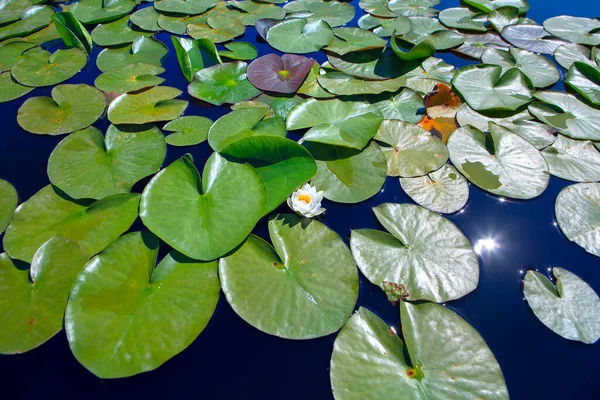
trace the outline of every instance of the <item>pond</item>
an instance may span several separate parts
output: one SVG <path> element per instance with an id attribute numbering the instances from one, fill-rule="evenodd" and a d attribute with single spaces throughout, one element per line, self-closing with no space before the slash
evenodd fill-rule
<path id="1" fill-rule="evenodd" d="M 599 346 L 564 339 L 547 328 L 535 317 L 523 296 L 522 280 L 526 271 L 534 269 L 548 276 L 552 266 L 570 270 L 600 293 L 600 263 L 598 258 L 567 239 L 556 224 L 555 201 L 562 188 L 574 183 L 552 176 L 544 194 L 532 200 L 514 200 L 493 195 L 470 183 L 468 203 L 460 212 L 444 216 L 457 226 L 475 247 L 478 254 L 480 275 L 477 288 L 462 298 L 444 303 L 476 328 L 500 364 L 511 399 L 592 399 L 600 394 L 600 350 Z M 337 333 L 310 340 L 286 340 L 259 331 L 238 316 L 221 292 L 214 314 L 205 329 L 189 347 L 156 370 L 123 379 L 99 379 L 75 360 L 63 330 L 39 348 L 20 355 L 0 356 L 0 368 L 5 396 L 20 398 L 48 397 L 75 398 L 117 398 L 148 397 L 227 399 L 331 399 L 330 360 Z M 23 202 L 49 183 L 47 165 L 51 152 L 65 136 L 32 135 L 17 125 L 16 114 L 27 97 L 50 96 L 51 86 L 34 90 L 23 98 L 0 104 L 3 123 L 0 145 L 0 176 L 14 185 Z M 349 244 L 351 230 L 366 228 L 382 230 L 371 208 L 386 203 L 414 203 L 401 188 L 397 178 L 388 176 L 380 193 L 358 204 L 344 204 L 323 200 L 326 213 L 319 219 Z M 193 99 L 187 93 L 188 82 L 182 75 L 169 33 L 161 32 L 154 37 L 167 45 L 170 54 L 164 63 L 166 84 L 183 91 L 182 99 L 191 101 L 184 115 L 197 115 L 216 120 L 230 111 L 228 106 L 211 106 Z M 540 23 L 554 15 L 593 17 L 600 14 L 600 2 L 579 0 L 529 0 L 531 8 L 526 16 Z M 384 292 L 359 273 L 360 287 L 357 305 L 371 310 L 397 331 L 401 330 L 399 304 L 391 305 Z M 164 167 L 190 152 L 200 170 L 213 151 L 207 142 L 191 147 L 168 147 Z M 253 43 L 261 56 L 270 53 L 281 54 L 259 37 L 253 27 L 247 27 L 245 34 L 237 39 Z M 93 83 L 100 72 L 90 60 L 83 69 L 65 83 Z M 448 52 L 435 54 L 457 68 L 473 63 Z M 263 218 L 252 233 L 269 240 L 267 218 Z M 436 8 L 441 10 L 459 6 L 459 1 L 443 0 Z M 111 123 L 104 116 L 93 124 L 104 133 Z M 353 0 L 357 15 L 347 26 L 355 26 L 363 12 Z M 131 192 L 141 193 L 149 178 L 135 184 Z M 321 52 L 308 54 L 322 64 L 327 57 Z M 95 45 L 89 59 L 94 61 L 102 49 Z M 144 226 L 138 218 L 130 230 L 141 230 Z M 289 207 L 284 202 L 276 211 L 290 213 Z M 301 136 L 293 132 L 287 136 L 297 141 Z M 554 89 L 563 90 L 562 81 Z"/>

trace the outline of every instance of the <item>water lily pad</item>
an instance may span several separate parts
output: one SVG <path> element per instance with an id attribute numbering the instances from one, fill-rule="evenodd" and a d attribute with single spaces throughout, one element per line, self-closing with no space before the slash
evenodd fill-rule
<path id="1" fill-rule="evenodd" d="M 14 66 L 20 59 L 22 54 L 23 54 L 28 50 L 36 47 L 36 43 L 32 43 L 22 40 L 15 40 L 13 41 L 7 41 L 0 45 L 0 72 L 6 71 L 10 71 Z"/>
<path id="2" fill-rule="evenodd" d="M 266 118 L 268 112 L 268 108 L 251 107 L 249 108 L 235 110 L 227 114 L 220 118 L 213 124 L 208 133 L 208 142 L 213 150 L 220 152 L 235 141 L 255 135 L 265 135 L 285 137 L 286 133 L 285 124 L 282 117 Z"/>
<path id="3" fill-rule="evenodd" d="M 158 22 L 161 15 L 156 10 L 154 7 L 146 7 L 138 10 L 130 15 L 131 22 L 143 30 L 155 32 L 159 32 L 163 29 Z"/>
<path id="4" fill-rule="evenodd" d="M 271 107 L 275 115 L 280 117 L 286 120 L 290 110 L 298 103 L 303 99 L 296 95 L 290 96 L 270 96 L 266 94 L 262 94 L 255 99 Z"/>
<path id="5" fill-rule="evenodd" d="M 98 56 L 96 63 L 99 70 L 105 72 L 113 68 L 116 68 L 124 65 L 142 62 L 161 66 L 168 54 L 168 49 L 163 43 L 155 39 L 144 37 L 139 37 L 130 44 L 114 48 L 104 49 Z"/>
<path id="6" fill-rule="evenodd" d="M 559 72 L 554 63 L 544 56 L 524 50 L 512 47 L 507 50 L 496 49 L 492 48 L 486 49 L 482 55 L 481 59 L 483 63 L 491 64 L 501 66 L 503 74 L 513 68 L 520 70 L 523 74 L 529 78 L 535 87 L 541 88 L 550 86 L 557 82 L 561 77 Z"/>
<path id="7" fill-rule="evenodd" d="M 527 0 L 463 0 L 465 4 L 470 6 L 483 12 L 488 13 L 503 7 L 513 7 L 517 8 L 520 13 L 526 13 L 529 9 L 529 5 Z"/>
<path id="8" fill-rule="evenodd" d="M 470 107 L 478 111 L 498 111 L 502 110 L 513 111 L 529 103 L 531 99 L 532 89 L 528 80 L 517 68 L 513 68 L 502 74 L 502 67 L 495 65 L 480 64 L 465 67 L 460 69 L 452 80 L 453 87 L 464 99 L 468 103 Z"/>
<path id="9" fill-rule="evenodd" d="M 556 61 L 564 68 L 568 70 L 574 62 L 581 62 L 595 66 L 597 65 L 591 60 L 591 52 L 589 48 L 585 46 L 572 43 L 568 43 L 570 44 L 565 44 L 558 47 L 553 54 Z"/>
<path id="10" fill-rule="evenodd" d="M 351 4 L 334 0 L 325 1 L 321 0 L 295 0 L 286 4 L 283 8 L 287 14 L 287 18 L 297 18 L 297 15 L 310 21 L 322 20 L 332 27 L 342 26 L 349 22 L 354 18 L 355 12 L 354 8 Z"/>
<path id="11" fill-rule="evenodd" d="M 92 39 L 86 28 L 83 25 L 71 12 L 60 12 L 53 15 L 52 16 L 53 23 L 66 46 L 78 48 L 88 54 L 92 51 L 93 43 Z"/>
<path id="12" fill-rule="evenodd" d="M 48 160 L 48 176 L 52 184 L 59 188 L 69 196 L 76 199 L 85 198 L 101 199 L 111 195 L 129 192 L 134 184 L 143 178 L 157 172 L 162 164 L 166 154 L 166 146 L 163 134 L 158 128 L 150 126 L 143 126 L 137 129 L 119 129 L 112 124 L 106 132 L 105 138 L 98 129 L 91 127 L 74 133 L 68 136 L 56 146 Z"/>
<path id="13" fill-rule="evenodd" d="M 600 183 L 581 183 L 565 187 L 559 194 L 556 200 L 555 207 L 556 219 L 561 230 L 567 238 L 582 247 L 588 252 L 596 256 L 600 256 Z"/>
<path id="14" fill-rule="evenodd" d="M 62 40 L 61 37 L 54 24 L 51 24 L 43 28 L 32 33 L 22 37 L 23 40 L 40 45 L 46 44 L 51 45 L 59 45 L 60 40 Z"/>
<path id="15" fill-rule="evenodd" d="M 571 139 L 559 134 L 553 145 L 546 148 L 541 153 L 547 162 L 550 173 L 553 175 L 567 180 L 579 182 L 589 182 L 600 181 L 600 153 L 595 147 L 591 141 L 579 141 Z"/>
<path id="16" fill-rule="evenodd" d="M 498 32 L 502 32 L 505 26 L 516 25 L 523 21 L 519 18 L 521 13 L 517 7 L 511 6 L 505 6 L 496 9 L 487 15 L 487 20 L 489 24 L 492 28 Z"/>
<path id="17" fill-rule="evenodd" d="M 444 83 L 450 83 L 456 72 L 453 66 L 446 63 L 441 59 L 431 57 L 422 62 L 421 67 L 415 69 L 404 75 L 405 82 L 405 86 L 420 94 L 425 95 L 433 90 L 437 84 Z"/>
<path id="18" fill-rule="evenodd" d="M 333 30 L 335 35 L 333 40 L 323 49 L 340 55 L 342 55 L 353 52 L 385 47 L 387 43 L 385 40 L 368 30 L 354 27 L 350 27 L 346 28 L 334 28 Z"/>
<path id="19" fill-rule="evenodd" d="M 147 37 L 152 36 L 153 32 L 144 31 L 134 26 L 127 15 L 113 22 L 97 25 L 91 33 L 91 37 L 95 43 L 101 46 L 112 46 L 130 43 L 141 37 Z"/>
<path id="20" fill-rule="evenodd" d="M 130 13 L 136 5 L 136 1 L 132 0 L 79 0 L 72 5 L 69 9 L 78 20 L 85 24 L 94 24 L 110 22 L 120 18 Z"/>
<path id="21" fill-rule="evenodd" d="M 251 235 L 238 251 L 220 261 L 219 271 L 225 296 L 236 313 L 246 321 L 263 332 L 289 339 L 307 339 L 324 336 L 336 331 L 345 323 L 354 308 L 358 295 L 358 275 L 350 251 L 337 234 L 319 221 L 283 214 L 271 218 L 268 227 L 273 247 L 259 237 Z M 295 304 L 295 308 L 281 307 L 282 304 Z"/>
<path id="22" fill-rule="evenodd" d="M 395 94 L 385 93 L 380 95 L 367 97 L 368 101 L 381 112 L 384 120 L 398 120 L 416 123 L 422 119 L 420 112 L 424 105 L 423 100 L 417 93 L 408 88 L 404 88 L 399 93 Z"/>
<path id="23" fill-rule="evenodd" d="M 437 84 L 433 91 L 427 94 L 424 99 L 424 105 L 426 109 L 426 114 L 419 123 L 420 126 L 442 140 L 446 144 L 449 137 L 458 127 L 455 117 L 462 104 L 460 98 L 452 91 L 448 85 L 442 84 Z"/>
<path id="24" fill-rule="evenodd" d="M 24 85 L 34 87 L 55 85 L 70 78 L 79 72 L 87 64 L 87 57 L 84 52 L 76 48 L 57 50 L 54 54 L 39 48 L 28 50 L 24 55 L 22 55 L 12 70 L 12 74 L 16 81 Z"/>
<path id="25" fill-rule="evenodd" d="M 0 27 L 0 40 L 4 40 L 15 37 L 21 37 L 38 31 L 48 26 L 52 21 L 52 16 L 55 12 L 51 7 L 42 5 L 28 7 L 21 14 L 20 19 L 12 23 Z"/>
<path id="26" fill-rule="evenodd" d="M 207 23 L 208 16 L 207 14 L 195 15 L 170 15 L 160 14 L 158 21 L 159 26 L 164 30 L 171 33 L 178 35 L 186 35 L 188 25 L 201 25 Z"/>
<path id="27" fill-rule="evenodd" d="M 220 64 L 221 60 L 219 55 L 213 42 L 208 39 L 201 39 L 195 40 L 187 38 L 183 38 L 172 36 L 171 38 L 175 49 L 181 70 L 185 78 L 190 82 L 193 80 L 195 74 L 201 69 L 215 65 Z"/>
<path id="28" fill-rule="evenodd" d="M 4 231 L 12 219 L 13 215 L 18 204 L 18 195 L 16 190 L 7 180 L 0 179 L 0 233 L 4 232 Z"/>
<path id="29" fill-rule="evenodd" d="M 159 85 L 166 79 L 156 76 L 165 72 L 164 68 L 152 64 L 140 63 L 130 64 L 117 68 L 112 69 L 98 76 L 94 83 L 96 87 L 105 92 L 110 92 L 125 93 L 137 91 L 146 88 Z"/>
<path id="30" fill-rule="evenodd" d="M 237 62 L 225 63 L 202 69 L 196 73 L 194 79 L 188 87 L 188 91 L 191 96 L 215 105 L 221 105 L 225 103 L 231 104 L 251 99 L 262 93 L 248 81 L 246 73 L 247 67 L 247 63 L 238 60 Z"/>
<path id="31" fill-rule="evenodd" d="M 255 46 L 251 43 L 245 42 L 233 42 L 224 44 L 224 46 L 227 50 L 222 50 L 217 53 L 221 56 L 231 60 L 242 60 L 246 61 L 255 59 L 258 55 L 258 51 Z"/>
<path id="32" fill-rule="evenodd" d="M 187 101 L 175 99 L 175 97 L 179 96 L 182 92 L 178 89 L 170 87 L 156 86 L 139 93 L 123 94 L 112 101 L 108 108 L 107 116 L 110 121 L 115 124 L 142 124 L 159 121 L 170 121 L 180 116 L 186 109 L 188 105 Z"/>
<path id="33" fill-rule="evenodd" d="M 310 141 L 359 149 L 363 149 L 375 134 L 383 119 L 378 109 L 368 104 L 360 102 L 346 102 L 336 99 L 320 101 L 313 99 L 308 99 L 299 103 L 291 109 L 287 119 L 287 130 L 293 130 L 311 128 L 303 135 L 303 141 Z"/>
<path id="34" fill-rule="evenodd" d="M 389 10 L 395 14 L 411 17 L 417 16 L 422 17 L 435 17 L 439 11 L 432 8 L 440 3 L 440 0 L 390 0 L 387 5 Z"/>
<path id="35" fill-rule="evenodd" d="M 199 116 L 184 116 L 173 120 L 166 124 L 162 129 L 172 133 L 165 137 L 166 143 L 175 146 L 190 146 L 198 144 L 206 140 L 208 132 L 213 122 L 213 121 L 207 118 Z"/>
<path id="36" fill-rule="evenodd" d="M 37 249 L 50 238 L 57 237 L 74 240 L 82 246 L 88 257 L 93 256 L 117 238 L 131 226 L 137 217 L 138 213 L 139 194 L 132 193 L 110 196 L 90 204 L 85 205 L 67 199 L 49 184 L 18 207 L 9 226 L 6 231 L 3 242 L 4 248 L 11 258 L 31 262 Z"/>
<path id="37" fill-rule="evenodd" d="M 397 14 L 391 11 L 388 7 L 388 0 L 359 0 L 359 7 L 369 14 L 380 17 L 392 18 L 397 16 Z"/>
<path id="38" fill-rule="evenodd" d="M 156 10 L 167 13 L 190 15 L 196 15 L 201 14 L 217 5 L 218 1 L 216 0 L 158 0 L 153 2 L 153 5 Z"/>
<path id="39" fill-rule="evenodd" d="M 76 359 L 91 372 L 102 378 L 116 378 L 129 376 L 155 369 L 190 345 L 207 325 L 215 309 L 219 296 L 219 284 L 216 262 L 204 263 L 187 258 L 176 252 L 171 252 L 155 267 L 158 251 L 158 239 L 146 232 L 133 232 L 118 239 L 87 264 L 74 283 L 65 316 L 65 327 L 70 346 Z"/>
<path id="40" fill-rule="evenodd" d="M 202 181 L 196 168 L 189 158 L 185 156 L 177 160 L 154 176 L 143 192 L 140 207 L 140 215 L 145 225 L 173 248 L 195 259 L 204 260 L 212 260 L 222 256 L 232 250 L 248 236 L 258 221 L 264 214 L 267 201 L 267 193 L 261 177 L 252 166 L 228 161 L 215 152 L 206 162 Z"/>
<path id="41" fill-rule="evenodd" d="M 227 3 L 228 6 L 239 12 L 234 17 L 247 26 L 251 26 L 255 25 L 256 21 L 264 18 L 280 20 L 284 18 L 286 13 L 284 9 L 273 4 L 267 4 L 270 2 L 257 2 L 248 0 L 238 1 L 233 0 Z"/>
<path id="42" fill-rule="evenodd" d="M 0 103 L 1 103 L 17 99 L 32 91 L 35 88 L 22 85 L 14 80 L 10 72 L 11 71 L 8 71 L 0 73 Z"/>
<path id="43" fill-rule="evenodd" d="M 40 134 L 58 135 L 73 132 L 91 125 L 103 114 L 105 106 L 105 98 L 102 92 L 95 88 L 84 84 L 66 84 L 55 86 L 51 92 L 51 97 L 34 97 L 27 99 L 19 109 L 17 116 L 17 122 L 22 128 L 31 133 Z"/>
<path id="44" fill-rule="evenodd" d="M 465 178 L 450 164 L 445 164 L 441 168 L 426 175 L 421 177 L 407 178 L 400 178 L 400 184 L 402 188 L 411 199 L 421 206 L 438 213 L 453 213 L 463 208 L 467 202 L 469 197 L 469 187 Z"/>
<path id="45" fill-rule="evenodd" d="M 402 340 L 394 334 L 390 334 L 390 327 L 373 313 L 362 307 L 352 316 L 335 341 L 330 370 L 333 394 L 337 400 L 355 400 L 367 398 L 386 398 L 391 392 L 407 398 L 435 398 L 454 399 L 479 398 L 508 400 L 509 396 L 501 369 L 484 340 L 474 328 L 449 308 L 429 303 L 414 305 L 403 301 L 400 307 L 403 336 L 406 343 L 405 350 Z"/>
<path id="46" fill-rule="evenodd" d="M 397 38 L 393 37 L 390 41 L 391 48 L 399 59 L 406 61 L 420 60 L 428 58 L 434 54 L 436 50 L 435 43 L 431 40 L 423 40 L 416 44 L 406 51 L 401 48 L 398 44 Z"/>
<path id="47" fill-rule="evenodd" d="M 543 26 L 549 33 L 562 39 L 568 40 L 569 42 L 593 46 L 600 45 L 600 33 L 597 32 L 600 28 L 600 21 L 597 19 L 583 18 L 563 15 L 547 19 L 544 23 Z"/>
<path id="48" fill-rule="evenodd" d="M 413 177 L 422 176 L 441 167 L 448 159 L 448 150 L 441 140 L 422 128 L 407 122 L 394 120 L 385 120 L 381 125 L 374 139 L 384 144 L 381 148 L 387 160 L 387 176 Z"/>
<path id="49" fill-rule="evenodd" d="M 555 38 L 546 31 L 542 26 L 525 24 L 524 24 L 506 26 L 501 33 L 503 38 L 516 47 L 537 53 L 546 54 L 553 54 L 558 47 L 566 43 L 566 42 Z"/>
<path id="50" fill-rule="evenodd" d="M 247 73 L 249 81 L 256 87 L 261 90 L 281 93 L 295 93 L 305 79 L 315 60 L 297 55 L 285 54 L 281 57 L 275 54 L 268 54 L 253 61 L 248 67 Z"/>
<path id="51" fill-rule="evenodd" d="M 291 53 L 300 54 L 314 52 L 329 44 L 334 37 L 334 33 L 330 26 L 325 22 L 321 20 L 317 20 L 309 21 L 303 17 L 296 19 L 291 19 L 278 23 L 269 29 L 267 33 L 267 42 L 276 49 L 285 53 Z"/>
<path id="52" fill-rule="evenodd" d="M 30 7 L 45 2 L 42 0 L 4 0 L 0 5 L 0 25 L 4 25 L 18 20 L 21 18 L 23 11 Z"/>
<path id="53" fill-rule="evenodd" d="M 408 62 L 399 59 L 392 49 L 387 47 L 383 49 L 376 49 L 358 52 L 349 53 L 343 56 L 339 56 L 331 53 L 327 54 L 328 61 L 336 68 L 341 71 L 353 76 L 373 80 L 380 80 L 394 78 L 404 75 L 419 66 L 419 62 Z"/>
<path id="54" fill-rule="evenodd" d="M 401 78 L 397 78 L 384 80 L 366 80 L 349 75 L 343 72 L 330 72 L 318 76 L 318 82 L 322 87 L 331 93 L 338 95 L 350 95 L 373 94 L 379 94 L 385 92 L 395 92 L 399 90 L 403 83 Z"/>
<path id="55" fill-rule="evenodd" d="M 401 36 L 410 32 L 412 28 L 412 24 L 409 18 L 404 16 L 400 16 L 395 18 L 383 18 L 368 14 L 361 17 L 358 21 L 358 27 L 365 29 L 369 29 L 373 31 L 373 33 L 381 37 L 389 37 L 395 35 Z"/>
<path id="56" fill-rule="evenodd" d="M 216 43 L 221 43 L 232 39 L 243 34 L 245 30 L 243 23 L 240 20 L 224 16 L 211 16 L 202 24 L 191 24 L 187 26 L 187 33 L 195 39 L 208 39 Z"/>
<path id="57" fill-rule="evenodd" d="M 440 21 L 447 27 L 454 28 L 461 30 L 479 32 L 486 32 L 488 29 L 487 15 L 483 13 L 471 11 L 470 9 L 461 7 L 447 8 L 440 12 L 438 16 Z"/>
<path id="58" fill-rule="evenodd" d="M 596 106 L 600 105 L 600 69 L 587 63 L 575 62 L 570 67 L 564 82 Z"/>
<path id="59" fill-rule="evenodd" d="M 507 49 L 511 46 L 501 38 L 497 33 L 488 32 L 484 34 L 472 35 L 466 35 L 464 44 L 454 49 L 455 52 L 466 55 L 473 58 L 480 59 L 484 51 L 489 48 Z"/>
<path id="60" fill-rule="evenodd" d="M 448 141 L 448 147 L 452 164 L 470 181 L 484 190 L 497 195 L 520 199 L 529 199 L 539 196 L 547 187 L 549 179 L 549 174 L 546 162 L 535 147 L 506 128 L 492 122 L 488 125 L 491 134 L 487 135 L 479 130 L 470 126 L 461 127 L 451 135 Z"/>
<path id="61" fill-rule="evenodd" d="M 0 274 L 1 278 L 0 303 L 3 329 L 0 335 L 0 354 L 17 354 L 26 352 L 44 343 L 61 330 L 68 297 L 74 280 L 89 258 L 76 242 L 61 238 L 52 238 L 42 245 L 35 254 L 30 268 L 24 269 L 16 267 L 6 253 L 0 254 Z"/>
<path id="62" fill-rule="evenodd" d="M 426 40 L 431 41 L 437 50 L 444 50 L 459 46 L 464 43 L 466 37 L 458 32 L 449 30 L 446 28 L 436 19 L 425 17 L 410 17 L 412 28 L 411 32 L 399 38 L 403 40 L 414 45 L 415 45 Z"/>
<path id="63" fill-rule="evenodd" d="M 552 272 L 556 279 L 556 287 L 550 280 L 540 273 L 531 270 L 527 272 L 523 281 L 523 290 L 525 298 L 537 318 L 550 329 L 559 335 L 567 339 L 580 341 L 589 344 L 595 343 L 600 337 L 600 299 L 593 289 L 576 275 L 566 270 L 559 268 L 553 268 Z"/>
<path id="64" fill-rule="evenodd" d="M 357 203 L 372 197 L 380 191 L 386 179 L 386 159 L 379 146 L 372 142 L 362 150 L 334 146 L 313 142 L 304 143 L 316 160 L 318 169 L 316 174 L 311 180 L 312 185 L 324 192 L 324 197 L 332 201 L 343 203 Z"/>

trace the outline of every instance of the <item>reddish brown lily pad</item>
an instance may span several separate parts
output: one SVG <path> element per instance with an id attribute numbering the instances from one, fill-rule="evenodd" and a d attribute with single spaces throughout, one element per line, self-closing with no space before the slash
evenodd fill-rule
<path id="1" fill-rule="evenodd" d="M 458 127 L 455 116 L 462 103 L 459 97 L 445 84 L 437 84 L 433 90 L 424 97 L 424 102 L 427 113 L 419 123 L 420 126 L 436 136 L 446 143 L 449 137 Z"/>
<path id="2" fill-rule="evenodd" d="M 302 84 L 315 61 L 313 59 L 302 56 L 289 54 L 285 54 L 281 57 L 275 54 L 268 54 L 253 61 L 249 66 L 247 70 L 247 76 L 249 81 L 257 88 L 265 91 L 284 93 L 295 93 Z"/>

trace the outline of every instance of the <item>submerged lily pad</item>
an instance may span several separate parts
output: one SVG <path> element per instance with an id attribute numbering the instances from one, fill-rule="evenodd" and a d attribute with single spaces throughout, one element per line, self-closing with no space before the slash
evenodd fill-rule
<path id="1" fill-rule="evenodd" d="M 550 86 L 557 82 L 561 77 L 559 72 L 554 63 L 544 56 L 524 50 L 511 47 L 508 51 L 490 48 L 483 53 L 481 59 L 483 63 L 499 65 L 502 69 L 503 74 L 513 68 L 520 70 L 523 74 L 529 78 L 535 87 L 545 87 Z"/>
<path id="2" fill-rule="evenodd" d="M 157 40 L 145 37 L 140 37 L 131 44 L 115 48 L 104 49 L 98 56 L 96 63 L 99 70 L 105 72 L 111 69 L 130 64 L 141 62 L 161 66 L 165 59 L 168 53 L 167 47 L 161 42 Z"/>
<path id="3" fill-rule="evenodd" d="M 222 256 L 233 249 L 248 236 L 258 221 L 264 214 L 267 201 L 267 193 L 261 177 L 252 166 L 229 161 L 215 152 L 205 164 L 202 180 L 195 166 L 187 156 L 182 157 L 155 175 L 143 192 L 140 207 L 140 215 L 145 225 L 173 248 L 195 259 L 204 260 L 212 260 Z"/>
<path id="4" fill-rule="evenodd" d="M 574 43 L 595 46 L 600 44 L 600 33 L 598 32 L 600 28 L 600 21 L 595 19 L 567 16 L 563 15 L 547 19 L 542 26 L 551 34 Z"/>
<path id="5" fill-rule="evenodd" d="M 107 116 L 110 121 L 115 124 L 142 124 L 159 121 L 170 121 L 180 116 L 186 109 L 188 105 L 187 101 L 175 99 L 175 97 L 179 96 L 182 92 L 178 89 L 170 87 L 158 86 L 146 90 L 140 93 L 124 94 L 112 101 L 108 108 Z"/>
<path id="6" fill-rule="evenodd" d="M 130 43 L 141 37 L 145 37 L 152 36 L 153 32 L 144 31 L 134 26 L 127 15 L 113 22 L 97 25 L 91 33 L 91 37 L 95 43 L 101 46 L 112 46 Z"/>
<path id="7" fill-rule="evenodd" d="M 78 20 L 85 24 L 95 24 L 113 21 L 126 15 L 132 11 L 136 5 L 136 1 L 132 0 L 79 0 L 72 5 L 69 9 Z"/>
<path id="8" fill-rule="evenodd" d="M 48 176 L 52 184 L 59 188 L 71 197 L 76 199 L 83 198 L 101 199 L 110 195 L 129 192 L 134 184 L 141 179 L 158 171 L 166 155 L 166 144 L 162 133 L 157 127 L 145 126 L 135 129 L 120 130 L 112 124 L 106 132 L 105 138 L 98 129 L 92 127 L 73 133 L 59 143 L 50 156 L 48 162 Z"/>
<path id="9" fill-rule="evenodd" d="M 283 93 L 295 93 L 303 82 L 315 61 L 311 59 L 301 56 L 289 54 L 285 54 L 280 57 L 275 54 L 268 54 L 255 60 L 249 65 L 247 70 L 248 80 L 256 87 L 262 90 Z"/>
<path id="10" fill-rule="evenodd" d="M 11 258 L 31 262 L 37 249 L 50 238 L 59 237 L 74 240 L 82 246 L 88 257 L 93 256 L 117 238 L 133 224 L 138 214 L 139 194 L 132 193 L 115 195 L 104 198 L 89 205 L 83 205 L 70 200 L 58 194 L 56 189 L 48 185 L 18 207 L 4 237 L 3 243 L 5 251 L 9 254 Z"/>
<path id="11" fill-rule="evenodd" d="M 354 18 L 355 12 L 354 8 L 351 4 L 334 0 L 322 1 L 324 0 L 295 0 L 286 4 L 283 8 L 287 14 L 287 19 L 299 18 L 305 18 L 309 21 L 313 21 L 322 20 L 332 27 L 341 26 L 349 22 Z"/>
<path id="12" fill-rule="evenodd" d="M 7 25 L 0 26 L 0 41 L 15 37 L 22 37 L 38 31 L 46 27 L 52 23 L 52 16 L 55 12 L 51 7 L 43 5 L 38 5 L 24 9 L 21 14 L 20 19 Z"/>
<path id="13" fill-rule="evenodd" d="M 0 233 L 4 232 L 4 231 L 12 219 L 14 213 L 17 207 L 18 203 L 18 195 L 16 189 L 7 180 L 0 179 Z"/>
<path id="14" fill-rule="evenodd" d="M 317 20 L 309 21 L 303 17 L 296 19 L 290 19 L 276 24 L 268 30 L 266 39 L 269 44 L 276 49 L 282 52 L 300 54 L 314 52 L 329 44 L 334 37 L 334 33 L 330 26 L 325 22 L 321 20 Z"/>
<path id="15" fill-rule="evenodd" d="M 199 116 L 182 116 L 171 121 L 164 126 L 162 130 L 174 132 L 165 137 L 165 139 L 167 144 L 175 146 L 190 146 L 198 144 L 206 140 L 208 132 L 213 122 L 213 121 L 207 118 Z"/>
<path id="16" fill-rule="evenodd" d="M 226 63 L 212 66 L 198 71 L 189 86 L 188 91 L 191 96 L 215 105 L 221 105 L 225 103 L 231 104 L 251 99 L 262 93 L 248 81 L 246 73 L 247 69 L 247 64 L 241 60 L 236 62 Z"/>
<path id="17" fill-rule="evenodd" d="M 269 220 L 269 232 L 274 248 L 259 237 L 251 235 L 235 253 L 220 260 L 219 269 L 224 294 L 235 312 L 246 321 L 263 332 L 289 339 L 307 339 L 324 336 L 337 331 L 346 321 L 354 308 L 358 295 L 358 275 L 350 251 L 337 234 L 320 222 L 291 215 L 279 215 Z M 294 308 L 282 307 L 283 304 L 295 304 Z"/>
<path id="18" fill-rule="evenodd" d="M 559 134 L 553 145 L 546 148 L 541 153 L 547 162 L 550 173 L 555 176 L 565 179 L 578 182 L 589 182 L 600 181 L 600 153 L 595 147 L 591 141 L 579 141 L 571 139 Z"/>
<path id="19" fill-rule="evenodd" d="M 582 247 L 588 252 L 596 256 L 600 256 L 600 183 L 579 183 L 565 188 L 558 194 L 555 205 L 556 219 L 561 230 L 567 238 Z"/>
<path id="20" fill-rule="evenodd" d="M 149 87 L 160 85 L 166 79 L 156 76 L 165 72 L 164 68 L 152 64 L 142 63 L 128 64 L 121 67 L 112 69 L 100 75 L 94 82 L 95 86 L 105 92 L 110 92 L 125 93 L 137 91 Z"/>
<path id="21" fill-rule="evenodd" d="M 51 97 L 33 97 L 26 100 L 20 108 L 17 115 L 17 121 L 20 126 L 27 131 L 36 134 L 60 135 L 82 129 L 94 123 L 104 112 L 105 104 L 105 98 L 102 92 L 95 88 L 84 84 L 73 85 L 69 84 L 55 86 L 52 90 Z"/>
<path id="22" fill-rule="evenodd" d="M 190 345 L 207 325 L 215 309 L 219 296 L 219 284 L 216 262 L 205 263 L 190 259 L 174 251 L 170 253 L 155 267 L 158 251 L 158 239 L 147 232 L 132 232 L 118 239 L 87 264 L 75 281 L 65 315 L 65 326 L 70 347 L 78 361 L 93 373 L 102 378 L 119 378 L 133 375 L 155 369 Z"/>
<path id="23" fill-rule="evenodd" d="M 76 242 L 61 238 L 52 238 L 42 245 L 37 251 L 29 268 L 23 269 L 16 266 L 6 253 L 0 254 L 0 289 L 0 307 L 3 328 L 0 337 L 0 354 L 17 354 L 26 352 L 44 343 L 61 330 L 68 297 L 74 280 L 89 258 Z"/>
<path id="24" fill-rule="evenodd" d="M 386 203 L 373 208 L 376 217 L 389 233 L 371 229 L 363 229 L 353 230 L 350 241 L 353 256 L 364 275 L 374 284 L 386 291 L 389 284 L 400 285 L 404 288 L 403 297 L 390 300 L 427 300 L 437 302 L 444 302 L 462 297 L 474 290 L 477 286 L 479 278 L 479 268 L 478 261 L 469 241 L 453 223 L 438 214 L 416 205 Z"/>
<path id="25" fill-rule="evenodd" d="M 553 268 L 552 272 L 556 279 L 556 287 L 550 280 L 540 273 L 531 270 L 527 272 L 523 281 L 523 290 L 525 298 L 537 318 L 550 329 L 559 335 L 567 339 L 580 341 L 589 344 L 595 343 L 600 337 L 600 299 L 593 289 L 576 275 L 566 270 L 559 268 Z"/>

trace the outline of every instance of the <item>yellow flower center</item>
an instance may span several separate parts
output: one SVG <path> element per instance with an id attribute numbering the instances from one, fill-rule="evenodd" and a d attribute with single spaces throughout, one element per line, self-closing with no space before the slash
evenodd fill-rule
<path id="1" fill-rule="evenodd" d="M 310 195 L 306 194 L 300 194 L 297 199 L 306 203 L 307 204 L 309 204 L 312 199 L 311 199 Z"/>

